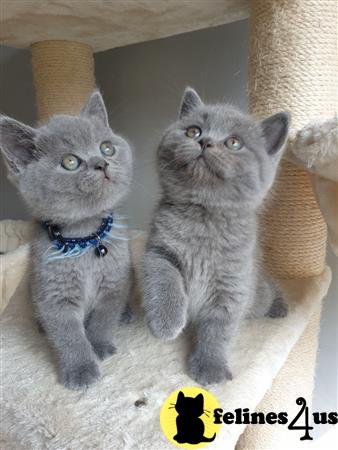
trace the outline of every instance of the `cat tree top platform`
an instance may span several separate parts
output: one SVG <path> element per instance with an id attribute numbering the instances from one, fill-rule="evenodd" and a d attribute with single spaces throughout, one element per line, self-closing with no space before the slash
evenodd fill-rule
<path id="1" fill-rule="evenodd" d="M 48 40 L 66 40 L 77 41 L 90 45 L 96 52 L 135 43 L 166 37 L 181 33 L 223 24 L 246 18 L 249 14 L 249 0 L 169 0 L 115 0 L 111 1 L 101 0 L 90 1 L 72 0 L 50 0 L 46 1 L 36 0 L 2 0 L 0 8 L 0 41 L 5 45 L 22 48 L 29 47 L 32 43 Z"/>

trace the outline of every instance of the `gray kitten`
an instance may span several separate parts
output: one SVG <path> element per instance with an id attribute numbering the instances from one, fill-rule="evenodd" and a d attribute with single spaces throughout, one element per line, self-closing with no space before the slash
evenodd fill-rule
<path id="1" fill-rule="evenodd" d="M 269 315 L 273 317 L 284 316 L 287 311 L 287 305 L 271 281 L 256 269 L 257 261 L 256 226 L 257 212 L 273 183 L 288 131 L 288 115 L 282 112 L 260 122 L 225 104 L 205 105 L 194 90 L 187 88 L 184 95 L 178 120 L 167 129 L 159 146 L 158 163 L 162 195 L 154 215 L 143 264 L 143 282 L 144 304 L 148 325 L 155 336 L 164 340 L 171 340 L 177 337 L 188 323 L 192 324 L 194 335 L 194 346 L 188 360 L 188 370 L 191 377 L 201 384 L 215 383 L 232 376 L 227 361 L 228 348 L 240 321 L 245 316 Z"/>
<path id="2" fill-rule="evenodd" d="M 132 154 L 128 143 L 112 131 L 108 123 L 107 112 L 100 93 L 95 90 L 79 116 L 58 115 L 54 117 L 45 125 L 38 128 L 32 128 L 8 117 L 0 117 L 0 145 L 12 178 L 35 220 L 39 222 L 31 248 L 31 292 L 38 319 L 58 357 L 61 381 L 69 389 L 82 389 L 96 381 L 100 375 L 98 362 L 112 355 L 115 351 L 113 343 L 113 331 L 125 308 L 129 292 L 130 262 L 128 241 L 114 240 L 108 244 L 104 242 L 109 253 L 100 259 L 92 246 L 82 256 L 65 258 L 61 250 L 61 259 L 49 258 L 51 242 L 46 229 L 41 225 L 44 221 L 59 225 L 62 236 L 71 238 L 88 236 L 98 229 L 103 219 L 124 200 L 132 178 Z"/>

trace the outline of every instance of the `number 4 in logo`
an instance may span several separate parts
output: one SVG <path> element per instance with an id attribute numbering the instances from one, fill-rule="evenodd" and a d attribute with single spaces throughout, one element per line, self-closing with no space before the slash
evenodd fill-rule
<path id="1" fill-rule="evenodd" d="M 296 416 L 289 425 L 287 429 L 294 430 L 305 430 L 305 434 L 299 439 L 302 440 L 313 440 L 308 431 L 313 429 L 313 427 L 309 425 L 309 409 L 306 405 L 306 401 L 303 397 L 299 397 L 298 399 L 297 397 L 296 403 L 301 406 L 300 410 Z M 298 420 L 299 420 L 303 413 L 304 413 L 305 423 L 304 425 L 296 425 Z"/>

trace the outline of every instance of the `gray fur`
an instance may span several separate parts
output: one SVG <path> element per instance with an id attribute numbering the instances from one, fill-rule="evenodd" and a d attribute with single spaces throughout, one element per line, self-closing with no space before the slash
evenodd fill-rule
<path id="1" fill-rule="evenodd" d="M 257 212 L 273 183 L 288 129 L 288 114 L 281 113 L 260 123 L 227 105 L 204 105 L 196 92 L 188 88 L 184 95 L 178 120 L 167 129 L 160 144 L 158 154 L 158 164 L 162 194 L 158 207 L 155 211 L 143 263 L 143 282 L 144 304 L 147 322 L 153 334 L 163 340 L 175 339 L 189 323 L 193 328 L 194 346 L 188 360 L 188 371 L 192 378 L 202 384 L 215 383 L 232 376 L 227 361 L 229 345 L 243 317 L 268 314 L 273 300 L 280 295 L 273 283 L 257 269 L 257 239 L 256 220 Z M 237 135 L 244 141 L 244 147 L 236 152 L 225 147 L 224 142 L 227 136 Z M 197 125 L 203 130 L 199 139 L 188 138 L 185 134 L 187 127 Z M 271 315 L 278 315 L 278 308 L 274 306 Z M 204 144 L 198 143 L 203 138 Z"/>
<path id="2" fill-rule="evenodd" d="M 94 92 L 79 116 L 56 115 L 44 126 L 34 129 L 6 117 L 0 118 L 0 145 L 8 166 L 22 196 L 33 216 L 37 222 L 48 221 L 60 225 L 64 236 L 71 237 L 85 236 L 95 231 L 101 223 L 102 217 L 119 206 L 126 196 L 132 177 L 132 155 L 128 143 L 114 133 L 109 126 L 105 107 L 100 92 Z M 84 389 L 99 378 L 98 360 L 104 359 L 114 354 L 113 333 L 125 308 L 129 293 L 130 260 L 128 242 L 115 240 L 108 248 L 108 254 L 103 258 L 98 258 L 92 249 L 80 257 L 47 261 L 44 256 L 51 243 L 46 232 L 39 223 L 31 248 L 31 292 L 39 323 L 45 332 L 58 357 L 61 382 L 70 389 Z M 83 161 L 79 169 L 71 173 L 60 166 L 63 156 L 70 153 L 79 156 Z M 118 148 L 114 156 L 108 157 L 101 155 L 100 144 L 108 139 Z M 103 170 L 94 170 L 107 161 L 107 172 L 110 179 L 105 178 Z"/>

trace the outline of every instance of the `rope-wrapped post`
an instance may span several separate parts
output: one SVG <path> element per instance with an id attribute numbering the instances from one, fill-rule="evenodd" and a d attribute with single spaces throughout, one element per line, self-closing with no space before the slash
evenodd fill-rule
<path id="1" fill-rule="evenodd" d="M 290 111 L 292 119 L 291 135 L 311 120 L 332 117 L 337 107 L 337 44 L 336 40 L 337 20 L 337 1 L 327 0 L 252 0 L 249 98 L 251 112 L 259 117 L 265 117 L 281 110 Z M 326 249 L 326 227 L 314 197 L 308 174 L 287 161 L 283 160 L 269 204 L 263 219 L 265 258 L 269 268 L 278 278 L 294 278 L 311 276 L 320 274 L 324 270 Z"/>
<path id="2" fill-rule="evenodd" d="M 82 43 L 57 40 L 59 41 L 44 41 L 31 44 L 33 77 L 36 95 L 37 109 L 39 122 L 43 123 L 50 117 L 55 114 L 78 114 L 95 85 L 94 74 L 94 69 L 93 52 L 90 46 Z"/>
<path id="3" fill-rule="evenodd" d="M 290 111 L 292 119 L 291 137 L 307 123 L 314 120 L 331 118 L 337 110 L 337 4 L 335 0 L 251 0 L 251 34 L 249 95 L 251 112 L 259 117 L 265 117 L 282 110 Z M 269 202 L 262 218 L 262 234 L 266 264 L 275 275 L 293 286 L 294 300 L 314 297 L 317 301 L 308 324 L 257 410 L 265 412 L 286 410 L 291 418 L 300 410 L 295 401 L 301 395 L 306 398 L 310 407 L 312 396 L 321 304 L 321 299 L 330 281 L 330 272 L 324 269 L 326 252 L 326 226 L 316 203 L 308 174 L 284 159 L 281 164 L 280 170 Z M 248 426 L 236 446 L 236 450 L 246 449 L 257 450 L 261 449 L 298 448 L 300 435 L 289 431 L 285 425 L 269 425 Z"/>

